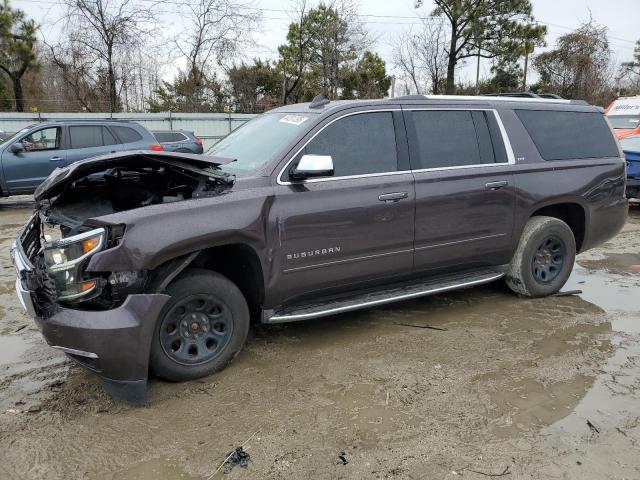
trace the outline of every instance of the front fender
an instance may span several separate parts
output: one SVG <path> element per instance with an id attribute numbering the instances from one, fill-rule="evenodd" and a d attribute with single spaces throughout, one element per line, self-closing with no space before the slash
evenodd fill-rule
<path id="1" fill-rule="evenodd" d="M 250 195 L 241 192 L 218 197 L 194 200 L 163 205 L 156 205 L 98 218 L 96 223 L 126 224 L 125 234 L 118 245 L 93 256 L 87 268 L 91 272 L 104 272 L 152 270 L 172 259 L 200 250 L 230 244 L 243 244 L 253 249 L 261 260 L 264 272 L 267 255 L 267 237 L 269 229 L 269 214 L 273 197 Z"/>

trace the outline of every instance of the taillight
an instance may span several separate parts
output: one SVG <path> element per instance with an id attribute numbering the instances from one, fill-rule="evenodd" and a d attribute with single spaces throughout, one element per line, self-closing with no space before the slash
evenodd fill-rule
<path id="1" fill-rule="evenodd" d="M 197 145 L 202 146 L 203 144 L 203 140 L 198 137 L 194 135 L 195 141 L 195 142 Z"/>
<path id="2" fill-rule="evenodd" d="M 152 144 L 151 146 L 150 144 L 149 150 L 154 151 L 164 151 L 164 147 L 163 149 L 162 145 L 156 144 Z"/>

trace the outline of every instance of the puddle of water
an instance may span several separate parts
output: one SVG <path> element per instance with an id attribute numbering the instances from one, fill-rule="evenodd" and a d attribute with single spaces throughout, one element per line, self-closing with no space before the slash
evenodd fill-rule
<path id="1" fill-rule="evenodd" d="M 589 302 L 599 306 L 606 311 L 624 311 L 629 312 L 640 311 L 640 276 L 634 275 L 614 275 L 598 270 L 592 270 L 576 265 L 563 290 L 582 290 L 580 297 Z"/>
<path id="2" fill-rule="evenodd" d="M 578 259 L 577 263 L 583 267 L 591 270 L 598 269 L 602 269 L 610 272 L 621 273 L 640 273 L 640 254 L 632 253 L 607 253 L 604 258 L 598 259 Z"/>
<path id="3" fill-rule="evenodd" d="M 179 466 L 164 459 L 154 459 L 148 461 L 142 462 L 119 472 L 112 476 L 110 480 L 201 480 L 205 477 L 199 477 L 188 474 Z"/>
<path id="4" fill-rule="evenodd" d="M 16 363 L 20 362 L 23 354 L 29 346 L 27 342 L 19 335 L 2 335 L 0 338 L 0 366 Z"/>

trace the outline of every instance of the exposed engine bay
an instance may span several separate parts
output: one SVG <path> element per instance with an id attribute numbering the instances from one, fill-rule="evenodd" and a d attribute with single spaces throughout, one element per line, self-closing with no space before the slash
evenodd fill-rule
<path id="1" fill-rule="evenodd" d="M 224 161 L 195 155 L 173 154 L 149 154 L 145 152 L 125 152 L 127 153 L 90 159 L 56 171 L 40 186 L 35 195 L 38 204 L 37 211 L 27 228 L 20 244 L 34 268 L 30 278 L 30 286 L 48 310 L 39 313 L 45 317 L 59 305 L 73 305 L 82 309 L 107 309 L 119 305 L 129 294 L 142 291 L 149 279 L 146 272 L 87 272 L 86 267 L 94 254 L 117 245 L 125 233 L 126 225 L 105 223 L 91 219 L 132 209 L 224 194 L 233 186 L 236 177 L 217 168 Z"/>
<path id="2" fill-rule="evenodd" d="M 87 219 L 151 205 L 168 203 L 221 194 L 229 187 L 229 183 L 187 171 L 163 165 L 156 167 L 143 167 L 134 169 L 125 167 L 109 169 L 108 171 L 92 174 L 69 184 L 60 195 L 51 200 L 41 201 L 41 210 L 48 224 L 59 225 L 63 237 L 79 233 L 83 224 Z"/>

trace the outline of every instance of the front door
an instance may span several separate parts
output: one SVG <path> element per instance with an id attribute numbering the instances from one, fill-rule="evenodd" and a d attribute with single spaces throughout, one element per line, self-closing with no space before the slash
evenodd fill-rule
<path id="1" fill-rule="evenodd" d="M 10 195 L 32 193 L 36 188 L 54 169 L 65 165 L 66 153 L 62 148 L 62 126 L 52 126 L 34 130 L 22 137 L 16 139 L 14 143 L 6 148 L 2 154 L 2 167 Z M 21 145 L 21 151 L 12 151 L 12 145 Z"/>
<path id="2" fill-rule="evenodd" d="M 411 161 L 416 183 L 415 271 L 420 272 L 471 268 L 509 263 L 515 204 L 515 193 L 511 168 L 513 156 L 501 128 L 500 120 L 493 110 L 431 110 L 405 111 L 411 156 Z"/>
<path id="3" fill-rule="evenodd" d="M 272 303 L 279 304 L 323 291 L 341 292 L 359 285 L 411 274 L 413 259 L 414 214 L 414 183 L 412 174 L 401 164 L 407 160 L 406 140 L 400 111 L 362 111 L 335 118 L 324 125 L 287 166 L 279 177 L 275 200 L 279 246 L 276 256 L 277 263 L 275 284 L 280 287 Z M 293 181 L 288 174 L 304 154 L 331 155 L 335 171 L 333 176 L 303 181 Z"/>

